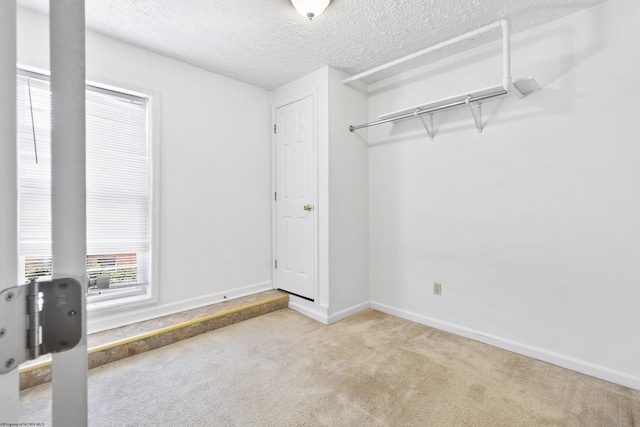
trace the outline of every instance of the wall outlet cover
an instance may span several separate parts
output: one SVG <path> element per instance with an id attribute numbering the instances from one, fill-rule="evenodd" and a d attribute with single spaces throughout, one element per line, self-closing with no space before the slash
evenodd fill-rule
<path id="1" fill-rule="evenodd" d="M 433 285 L 433 289 L 434 295 L 441 296 L 442 294 L 442 284 L 438 282 L 434 282 Z"/>

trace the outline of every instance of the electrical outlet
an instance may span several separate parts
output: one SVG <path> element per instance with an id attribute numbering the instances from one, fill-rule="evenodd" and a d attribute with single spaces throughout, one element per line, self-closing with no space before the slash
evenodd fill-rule
<path id="1" fill-rule="evenodd" d="M 442 294 L 442 284 L 437 282 L 434 282 L 433 285 L 433 291 L 434 295 L 441 296 Z"/>

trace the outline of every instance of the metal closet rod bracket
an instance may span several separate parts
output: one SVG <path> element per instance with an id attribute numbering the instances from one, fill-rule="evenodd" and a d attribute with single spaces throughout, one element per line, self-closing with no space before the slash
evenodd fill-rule
<path id="1" fill-rule="evenodd" d="M 429 122 L 428 124 L 426 119 L 423 115 L 419 115 L 419 110 L 415 110 L 415 115 L 419 117 L 428 135 L 433 142 L 435 134 L 434 132 L 433 119 L 433 113 L 429 113 Z"/>
<path id="2" fill-rule="evenodd" d="M 471 102 L 471 96 L 468 96 L 465 101 L 469 107 L 475 122 L 478 133 L 481 133 L 483 129 L 482 120 L 481 102 L 474 103 Z"/>

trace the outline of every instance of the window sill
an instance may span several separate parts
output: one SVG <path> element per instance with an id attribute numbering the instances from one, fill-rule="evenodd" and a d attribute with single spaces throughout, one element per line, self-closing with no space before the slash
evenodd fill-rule
<path id="1" fill-rule="evenodd" d="M 117 297 L 114 297 L 114 293 L 107 290 L 98 295 L 89 295 L 87 298 L 87 313 L 88 319 L 99 317 L 104 314 L 107 314 L 129 310 L 138 307 L 157 303 L 150 291 L 143 289 L 136 288 L 121 291 L 117 291 Z"/>

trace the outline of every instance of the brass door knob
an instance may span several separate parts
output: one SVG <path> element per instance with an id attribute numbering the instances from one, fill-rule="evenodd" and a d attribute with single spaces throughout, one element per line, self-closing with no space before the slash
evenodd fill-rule
<path id="1" fill-rule="evenodd" d="M 313 210 L 313 206 L 310 204 L 306 205 L 302 208 L 306 211 L 308 211 L 308 212 Z"/>

